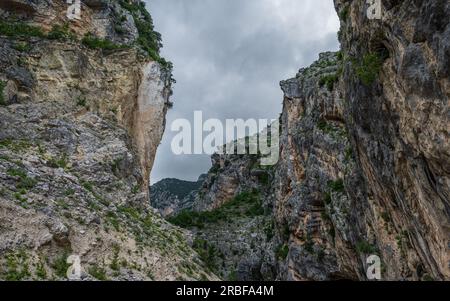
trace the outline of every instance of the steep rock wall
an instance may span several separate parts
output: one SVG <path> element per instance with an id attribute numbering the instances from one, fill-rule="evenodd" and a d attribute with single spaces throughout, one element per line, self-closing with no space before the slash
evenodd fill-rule
<path id="1" fill-rule="evenodd" d="M 145 36 L 137 29 L 144 27 L 151 31 L 151 20 L 141 1 L 110 1 L 83 1 L 81 20 L 69 21 L 66 17 L 67 5 L 62 1 L 34 1 L 13 0 L 2 2 L 0 32 L 1 73 L 0 134 L 0 278 L 8 280 L 39 279 L 66 279 L 67 257 L 72 254 L 80 256 L 83 279 L 144 280 L 215 279 L 188 244 L 185 233 L 165 222 L 150 206 L 148 200 L 148 175 L 164 129 L 166 111 L 169 103 L 171 76 L 164 61 L 144 45 L 141 41 L 152 41 L 148 31 Z"/>
<path id="2" fill-rule="evenodd" d="M 381 20 L 370 20 L 367 16 L 368 5 L 363 1 L 335 0 L 336 8 L 341 20 L 339 36 L 342 46 L 341 53 L 323 53 L 310 67 L 301 69 L 296 77 L 280 83 L 284 94 L 283 111 L 281 117 L 280 161 L 273 169 L 267 186 L 251 179 L 252 157 L 215 156 L 213 162 L 216 167 L 206 180 L 194 208 L 201 211 L 221 209 L 247 186 L 259 189 L 264 186 L 263 202 L 265 209 L 272 209 L 273 233 L 263 245 L 266 251 L 251 273 L 242 273 L 247 277 L 272 277 L 264 271 L 274 270 L 278 280 L 333 280 L 340 279 L 367 280 L 367 258 L 371 255 L 380 256 L 382 280 L 449 280 L 449 220 L 449 67 L 450 5 L 448 1 L 383 1 Z M 220 246 L 212 232 L 212 243 Z"/>
<path id="3" fill-rule="evenodd" d="M 387 260 L 386 264 L 396 269 L 392 277 L 413 279 L 422 278 L 425 274 L 434 279 L 446 279 L 450 277 L 449 262 L 450 258 L 449 239 L 450 206 L 449 199 L 449 94 L 450 5 L 448 1 L 437 0 L 433 1 L 383 1 L 382 19 L 369 21 L 366 16 L 367 8 L 358 1 L 335 1 L 338 12 L 348 12 L 341 15 L 342 28 L 340 37 L 345 63 L 342 80 L 344 97 L 349 103 L 345 108 L 345 116 L 358 163 L 367 183 L 368 199 L 372 204 L 374 218 L 383 213 L 387 214 L 394 233 L 401 236 L 401 241 L 406 241 L 410 247 L 397 259 Z M 382 226 L 374 221 L 373 226 L 374 237 L 384 258 L 393 258 L 389 248 L 394 237 L 383 235 Z M 368 64 L 373 57 L 378 59 L 380 64 Z"/>

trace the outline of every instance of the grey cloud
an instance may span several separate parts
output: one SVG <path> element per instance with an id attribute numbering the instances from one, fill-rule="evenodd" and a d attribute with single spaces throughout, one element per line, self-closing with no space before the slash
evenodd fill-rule
<path id="1" fill-rule="evenodd" d="M 281 110 L 282 95 L 278 81 L 294 76 L 298 69 L 308 65 L 317 58 L 319 52 L 338 49 L 336 34 L 338 30 L 338 22 L 332 0 L 150 0 L 146 4 L 153 17 L 156 29 L 162 34 L 164 46 L 161 54 L 175 64 L 174 75 L 177 81 L 172 99 L 176 105 L 168 114 L 168 125 L 161 145 L 158 151 L 151 177 L 152 183 L 167 177 L 194 180 L 209 168 L 210 160 L 208 155 L 184 156 L 176 156 L 171 153 L 170 143 L 175 133 L 170 132 L 170 123 L 177 118 L 193 119 L 193 110 L 202 110 L 205 118 L 218 118 L 224 120 L 228 118 L 277 118 Z"/>

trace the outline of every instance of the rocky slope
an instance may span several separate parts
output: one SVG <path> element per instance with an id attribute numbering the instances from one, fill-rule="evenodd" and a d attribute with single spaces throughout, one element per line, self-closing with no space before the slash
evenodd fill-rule
<path id="1" fill-rule="evenodd" d="M 43 1 L 10 0 L 0 2 L 0 232 L 0 279 L 13 280 L 36 279 L 65 279 L 68 266 L 66 259 L 71 254 L 80 256 L 84 279 L 100 279 L 135 280 L 216 279 L 204 267 L 198 256 L 188 244 L 184 233 L 166 222 L 148 205 L 148 180 L 157 146 L 164 130 L 166 110 L 170 105 L 171 83 L 170 64 L 159 57 L 160 37 L 153 29 L 151 18 L 141 1 L 82 1 L 81 19 L 68 20 L 66 14 L 68 6 L 64 1 Z"/>
<path id="2" fill-rule="evenodd" d="M 164 217 L 172 216 L 177 214 L 184 210 L 192 209 L 192 206 L 195 200 L 198 190 L 203 183 L 205 175 L 201 175 L 196 182 L 185 181 L 176 179 L 163 179 L 150 187 L 150 201 L 152 207 L 159 210 L 160 214 Z"/>
<path id="3" fill-rule="evenodd" d="M 213 156 L 213 172 L 208 177 L 193 206 L 199 212 L 216 212 L 236 200 L 236 196 L 248 188 L 263 191 L 261 203 L 265 210 L 272 210 L 268 219 L 273 225 L 273 234 L 265 239 L 263 256 L 251 256 L 246 252 L 234 259 L 235 264 L 250 258 L 255 259 L 252 269 L 240 274 L 239 278 L 293 280 L 328 280 L 343 279 L 366 280 L 367 256 L 374 254 L 381 258 L 382 280 L 448 280 L 450 256 L 449 157 L 449 95 L 450 3 L 444 0 L 424 1 L 384 1 L 382 20 L 368 20 L 365 1 L 336 1 L 335 5 L 341 20 L 340 40 L 342 45 L 342 52 L 321 54 L 320 59 L 309 67 L 301 69 L 295 78 L 283 81 L 281 85 L 284 95 L 280 144 L 280 161 L 268 174 L 263 185 L 254 179 L 261 172 L 251 173 L 256 160 L 250 156 Z M 226 245 L 217 239 L 218 225 L 214 219 L 213 231 L 201 237 L 225 252 Z M 251 233 L 245 223 L 232 229 L 244 237 Z M 264 234 L 255 232 L 255 236 L 262 241 Z M 199 220 L 194 213 L 187 220 Z M 228 229 L 229 223 L 221 226 Z"/>
<path id="4" fill-rule="evenodd" d="M 366 183 L 368 209 L 366 215 L 372 228 L 367 228 L 366 235 L 379 248 L 391 279 L 419 279 L 423 278 L 450 279 L 449 262 L 450 258 L 449 239 L 450 206 L 449 199 L 449 149 L 449 140 L 450 18 L 450 2 L 441 0 L 430 1 L 385 1 L 382 20 L 367 21 L 364 17 L 365 8 L 357 1 L 336 1 L 337 11 L 349 11 L 343 16 L 341 41 L 346 64 L 342 78 L 343 97 L 348 102 L 344 109 L 344 113 L 358 165 Z M 378 219 L 385 215 L 391 231 L 383 231 L 384 224 Z"/>

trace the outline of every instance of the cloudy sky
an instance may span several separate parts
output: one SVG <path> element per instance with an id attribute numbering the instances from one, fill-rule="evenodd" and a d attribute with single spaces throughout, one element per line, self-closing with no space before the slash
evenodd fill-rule
<path id="1" fill-rule="evenodd" d="M 316 60 L 319 52 L 338 49 L 337 32 L 340 26 L 331 0 L 147 0 L 147 6 L 153 17 L 156 29 L 162 34 L 164 47 L 162 51 L 163 56 L 174 63 L 174 76 L 177 81 L 172 99 L 175 105 L 169 112 L 166 130 L 163 140 L 158 150 L 151 176 L 152 184 L 164 178 L 177 178 L 187 180 L 195 180 L 210 168 L 210 157 L 206 155 L 174 155 L 171 150 L 171 140 L 177 133 L 171 131 L 170 127 L 173 120 L 180 118 L 192 120 L 194 110 L 202 110 L 204 119 L 213 118 L 222 119 L 277 118 L 281 111 L 282 95 L 279 85 L 280 80 L 294 77 L 299 68 L 306 66 Z"/>

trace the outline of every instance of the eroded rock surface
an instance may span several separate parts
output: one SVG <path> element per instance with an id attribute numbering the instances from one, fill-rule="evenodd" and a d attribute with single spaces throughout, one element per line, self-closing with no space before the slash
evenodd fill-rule
<path id="1" fill-rule="evenodd" d="M 83 1 L 80 20 L 69 21 L 66 16 L 67 4 L 63 1 L 27 1 L 11 0 L 2 2 L 0 9 L 1 22 L 0 41 L 1 90 L 0 113 L 0 278 L 10 280 L 39 279 L 65 279 L 68 266 L 66 259 L 71 254 L 80 256 L 84 279 L 144 280 L 215 279 L 204 267 L 198 256 L 188 244 L 185 233 L 164 221 L 148 202 L 148 181 L 156 150 L 164 130 L 166 113 L 169 103 L 171 78 L 170 67 L 158 54 L 160 43 L 158 34 L 153 31 L 151 20 L 141 1 Z"/>

